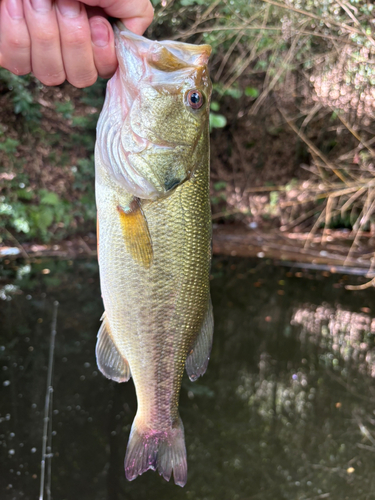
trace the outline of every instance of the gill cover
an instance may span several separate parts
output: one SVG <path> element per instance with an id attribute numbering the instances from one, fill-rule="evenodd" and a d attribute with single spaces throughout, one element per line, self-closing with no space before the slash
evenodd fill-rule
<path id="1" fill-rule="evenodd" d="M 116 51 L 119 62 L 119 66 L 113 78 L 108 82 L 106 98 L 97 129 L 97 153 L 109 175 L 127 191 L 138 198 L 153 200 L 163 196 L 190 177 L 198 164 L 199 148 L 203 135 L 208 129 L 209 101 L 211 89 L 207 67 L 207 62 L 212 49 L 207 45 L 198 46 L 171 41 L 161 42 L 152 41 L 115 26 Z M 185 98 L 192 89 L 197 89 L 203 96 L 206 103 L 198 110 L 193 110 Z"/>

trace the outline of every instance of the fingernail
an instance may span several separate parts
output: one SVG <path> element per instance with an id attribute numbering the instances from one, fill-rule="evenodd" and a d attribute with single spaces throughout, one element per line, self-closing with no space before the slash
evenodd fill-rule
<path id="1" fill-rule="evenodd" d="M 97 20 L 89 24 L 91 24 L 91 35 L 92 41 L 96 46 L 101 47 L 105 47 L 109 42 L 109 32 L 107 24 L 101 21 Z"/>
<path id="2" fill-rule="evenodd" d="M 81 3 L 75 0 L 58 0 L 57 3 L 58 8 L 62 15 L 65 17 L 71 18 L 79 16 L 81 11 Z"/>
<path id="3" fill-rule="evenodd" d="M 34 11 L 41 13 L 46 13 L 50 11 L 52 7 L 52 5 L 51 0 L 30 0 L 30 2 Z"/>
<path id="4" fill-rule="evenodd" d="M 23 12 L 23 7 L 22 0 L 8 0 L 7 3 L 7 9 L 9 14 L 12 19 L 21 19 L 24 17 Z"/>

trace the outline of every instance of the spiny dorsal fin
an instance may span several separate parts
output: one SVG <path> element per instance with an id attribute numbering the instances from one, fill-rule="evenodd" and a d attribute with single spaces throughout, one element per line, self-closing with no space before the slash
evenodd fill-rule
<path id="1" fill-rule="evenodd" d="M 191 381 L 194 381 L 204 374 L 207 368 L 210 357 L 210 354 L 212 345 L 214 321 L 213 318 L 213 312 L 211 298 L 209 298 L 209 303 L 205 318 L 200 332 L 186 360 L 186 371 Z"/>
<path id="2" fill-rule="evenodd" d="M 131 206 L 125 208 L 121 206 L 117 206 L 119 214 L 123 233 L 127 250 L 137 262 L 147 268 L 150 267 L 152 261 L 153 255 L 151 236 L 148 227 L 147 221 L 138 198 L 134 198 L 130 205 Z"/>
<path id="3" fill-rule="evenodd" d="M 96 348 L 96 358 L 98 367 L 104 376 L 117 382 L 127 382 L 131 376 L 130 369 L 128 362 L 119 352 L 111 337 L 108 322 L 106 319 L 105 313 L 102 314 L 102 323 L 98 332 Z"/>

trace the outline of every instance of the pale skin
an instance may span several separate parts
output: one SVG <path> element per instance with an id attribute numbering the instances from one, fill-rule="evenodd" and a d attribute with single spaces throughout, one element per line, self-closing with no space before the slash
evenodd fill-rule
<path id="1" fill-rule="evenodd" d="M 74 0 L 0 0 L 0 65 L 18 76 L 32 73 L 42 83 L 49 86 L 59 85 L 66 80 L 78 88 L 84 88 L 94 84 L 98 76 L 108 78 L 113 75 L 117 67 L 117 60 L 115 52 L 113 30 L 106 17 L 110 16 L 120 19 L 128 29 L 137 34 L 142 35 L 153 19 L 153 8 L 149 0 L 85 0 L 81 2 Z"/>

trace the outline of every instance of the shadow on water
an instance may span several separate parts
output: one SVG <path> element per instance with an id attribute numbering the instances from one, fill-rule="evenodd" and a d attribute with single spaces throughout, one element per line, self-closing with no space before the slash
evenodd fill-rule
<path id="1" fill-rule="evenodd" d="M 96 368 L 94 350 L 102 307 L 99 289 L 97 264 L 93 261 L 44 261 L 28 266 L 2 265 L 0 288 L 0 352 L 1 374 L 0 425 L 0 497 L 5 500 L 38 498 L 44 405 L 52 306 L 54 300 L 59 300 L 54 372 L 52 494 L 53 500 L 192 499 L 196 500 L 347 499 L 365 500 L 375 498 L 375 363 L 373 290 L 350 292 L 345 290 L 346 276 L 293 272 L 256 261 L 229 259 L 215 259 L 212 270 L 212 292 L 215 316 L 215 341 L 207 375 L 194 384 L 184 378 L 180 406 L 185 429 L 189 469 L 188 482 L 184 490 L 168 483 L 150 471 L 130 484 L 124 479 L 123 462 L 128 434 L 137 407 L 132 383 L 117 384 L 105 379 Z"/>

